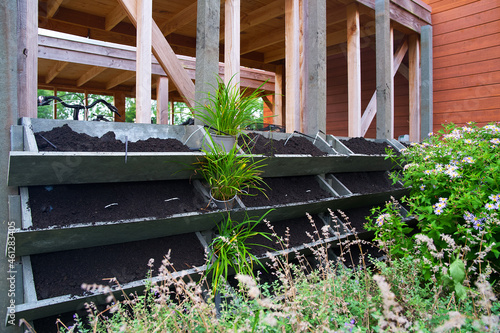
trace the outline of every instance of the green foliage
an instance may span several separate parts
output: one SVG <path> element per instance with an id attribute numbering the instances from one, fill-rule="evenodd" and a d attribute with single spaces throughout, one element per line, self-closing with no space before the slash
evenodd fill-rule
<path id="1" fill-rule="evenodd" d="M 240 89 L 239 84 L 232 82 L 233 77 L 226 85 L 221 77 L 217 75 L 217 87 L 212 87 L 216 92 L 212 95 L 211 93 L 206 93 L 207 97 L 207 104 L 202 104 L 198 103 L 192 110 L 195 118 L 199 119 L 212 128 L 217 134 L 236 135 L 240 133 L 242 129 L 256 122 L 254 115 L 257 103 L 263 92 L 262 88 L 265 82 L 252 92 L 248 92 L 248 88 Z"/>
<path id="2" fill-rule="evenodd" d="M 195 165 L 195 172 L 201 175 L 209 185 L 212 191 L 212 195 L 215 199 L 224 201 L 232 198 L 236 195 L 249 195 L 249 189 L 253 188 L 265 194 L 263 187 L 265 184 L 260 175 L 262 171 L 259 169 L 265 165 L 260 161 L 254 161 L 251 155 L 242 154 L 238 154 L 239 150 L 235 144 L 227 153 L 224 148 L 214 143 L 210 135 L 208 136 L 212 141 L 213 147 L 201 150 L 205 153 L 205 158 L 198 161 Z"/>
<path id="3" fill-rule="evenodd" d="M 229 214 L 218 226 L 218 234 L 212 241 L 210 245 L 211 251 L 209 254 L 207 274 L 212 276 L 213 293 L 217 290 L 222 278 L 226 280 L 231 269 L 236 273 L 249 275 L 253 277 L 254 262 L 264 268 L 260 261 L 248 250 L 253 246 L 257 246 L 260 244 L 250 243 L 248 241 L 256 237 L 261 236 L 269 239 L 269 233 L 254 231 L 254 229 L 265 217 L 270 211 L 268 212 L 258 219 L 254 219 L 247 217 L 241 222 L 235 221 Z"/>
<path id="4" fill-rule="evenodd" d="M 415 144 L 403 151 L 402 155 L 397 161 L 404 166 L 402 181 L 412 189 L 408 201 L 411 208 L 410 213 L 418 217 L 422 235 L 417 240 L 425 257 L 423 264 L 427 271 L 427 277 L 435 272 L 435 267 L 454 262 L 458 257 L 470 263 L 465 272 L 470 277 L 487 271 L 489 265 L 495 265 L 499 256 L 500 236 L 500 225 L 498 213 L 500 202 L 500 127 L 492 123 L 481 128 L 470 122 L 469 126 L 459 127 L 449 124 L 421 144 Z"/>

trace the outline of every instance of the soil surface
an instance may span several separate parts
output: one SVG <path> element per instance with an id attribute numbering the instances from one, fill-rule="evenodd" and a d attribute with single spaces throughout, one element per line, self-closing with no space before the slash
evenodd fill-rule
<path id="1" fill-rule="evenodd" d="M 385 171 L 376 171 L 372 172 L 362 172 L 338 173 L 333 175 L 353 193 L 367 194 L 372 193 L 379 193 L 403 188 L 399 183 L 393 185 L 391 180 L 388 175 Z"/>
<path id="2" fill-rule="evenodd" d="M 280 140 L 269 139 L 257 133 L 251 133 L 246 136 L 240 136 L 238 139 L 238 145 L 245 151 L 249 152 L 247 148 L 250 148 L 250 152 L 254 154 L 260 154 L 268 156 L 273 156 L 277 154 L 303 154 L 315 156 L 323 156 L 328 154 L 323 152 L 310 141 L 307 138 L 299 136 L 292 136 L 288 141 L 284 139 Z"/>
<path id="3" fill-rule="evenodd" d="M 39 151 L 62 151 L 85 152 L 125 152 L 126 147 L 125 143 L 115 138 L 115 133 L 110 131 L 105 134 L 101 137 L 93 137 L 83 133 L 78 133 L 74 131 L 66 124 L 60 127 L 56 127 L 49 131 L 35 133 L 35 137 Z M 183 144 L 178 139 L 166 139 L 150 138 L 146 140 L 141 140 L 134 142 L 128 142 L 127 147 L 127 152 L 193 152 L 190 148 Z"/>
<path id="4" fill-rule="evenodd" d="M 302 202 L 313 201 L 332 197 L 333 195 L 322 189 L 314 176 L 301 176 L 299 177 L 287 177 L 265 178 L 264 180 L 268 187 L 263 186 L 267 197 L 263 194 L 253 189 L 250 190 L 250 194 L 258 194 L 254 196 L 250 195 L 241 196 L 240 198 L 246 207 L 255 207 Z"/>
<path id="5" fill-rule="evenodd" d="M 29 187 L 29 205 L 31 209 L 33 228 L 37 229 L 52 226 L 63 226 L 71 224 L 116 221 L 127 219 L 150 217 L 163 218 L 175 214 L 198 211 L 203 212 L 207 205 L 207 200 L 186 180 L 170 180 L 168 181 L 140 182 L 66 185 L 42 186 L 35 186 Z"/>
<path id="6" fill-rule="evenodd" d="M 350 229 L 355 228 L 357 233 L 361 233 L 366 232 L 364 225 L 367 221 L 365 217 L 367 216 L 371 216 L 371 210 L 372 206 L 364 206 L 366 207 L 353 208 L 351 209 L 341 210 L 347 217 L 350 224 Z M 346 223 L 345 219 L 342 216 L 338 211 L 335 211 L 335 215 L 342 221 L 340 222 Z"/>
<path id="7" fill-rule="evenodd" d="M 355 137 L 357 138 L 343 139 L 339 139 L 342 143 L 354 153 L 358 154 L 373 155 L 386 155 L 385 149 L 388 148 L 392 149 L 396 154 L 400 153 L 390 145 L 386 143 L 377 142 L 371 141 L 361 137 Z"/>
<path id="8" fill-rule="evenodd" d="M 264 223 L 261 223 L 253 229 L 254 231 L 271 233 L 275 232 L 277 236 L 282 238 L 284 243 L 283 244 L 278 241 L 275 236 L 267 235 L 272 239 L 270 240 L 262 236 L 257 236 L 248 240 L 248 243 L 258 244 L 261 246 L 252 246 L 249 251 L 251 253 L 257 256 L 264 255 L 267 251 L 271 252 L 274 250 L 279 251 L 287 248 L 285 244 L 285 238 L 288 238 L 288 248 L 290 248 L 319 240 L 316 230 L 321 236 L 321 228 L 325 225 L 318 216 L 314 215 L 313 216 L 314 227 L 306 216 L 293 219 L 284 220 L 270 223 L 274 230 L 270 230 L 268 226 Z M 312 236 L 314 236 L 314 241 L 306 234 L 307 232 Z M 289 231 L 287 237 L 287 227 Z"/>
<path id="9" fill-rule="evenodd" d="M 197 266 L 205 265 L 204 249 L 194 233 L 186 234 L 133 242 L 43 254 L 31 255 L 31 259 L 36 291 L 39 300 L 68 294 L 75 295 L 84 295 L 80 284 L 84 283 L 108 285 L 103 279 L 116 277 L 120 284 L 145 279 L 148 269 L 147 265 L 150 258 L 154 258 L 154 267 L 153 276 L 158 275 L 158 270 L 165 255 L 171 250 L 170 261 L 175 269 L 179 271 Z"/>

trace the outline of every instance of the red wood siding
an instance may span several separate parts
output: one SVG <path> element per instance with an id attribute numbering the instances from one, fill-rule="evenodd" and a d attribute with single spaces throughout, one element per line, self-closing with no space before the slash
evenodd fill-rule
<path id="1" fill-rule="evenodd" d="M 327 133 L 337 136 L 347 136 L 348 132 L 347 125 L 347 105 L 348 101 L 347 92 L 347 61 L 343 53 L 328 58 L 327 65 L 327 114 L 326 125 Z M 396 139 L 400 135 L 409 134 L 409 89 L 408 80 L 398 73 L 395 77 L 395 129 L 394 134 Z M 362 97 L 362 110 L 365 109 L 376 88 L 376 70 L 375 51 L 367 48 L 364 48 L 361 54 L 361 62 L 362 75 L 361 79 Z M 370 138 L 376 138 L 376 119 L 375 117 L 365 137 Z"/>
<path id="2" fill-rule="evenodd" d="M 440 129 L 442 123 L 451 122 L 462 125 L 470 121 L 474 121 L 481 125 L 494 121 L 500 121 L 500 0 L 424 0 L 433 8 L 432 17 L 433 26 L 434 86 L 434 130 Z"/>

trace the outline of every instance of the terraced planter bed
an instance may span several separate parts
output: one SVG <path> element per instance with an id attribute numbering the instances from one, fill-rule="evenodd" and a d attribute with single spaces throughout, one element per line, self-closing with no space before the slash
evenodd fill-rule
<path id="1" fill-rule="evenodd" d="M 199 272 L 205 269 L 205 250 L 206 244 L 199 234 L 193 233 L 99 247 L 34 255 L 27 257 L 23 257 L 23 275 L 25 295 L 25 303 L 16 306 L 17 315 L 28 320 L 34 319 L 78 309 L 84 302 L 91 301 L 104 304 L 107 294 L 101 291 L 89 292 L 82 292 L 81 283 L 108 285 L 107 278 L 116 277 L 126 293 L 143 290 L 150 257 L 154 259 L 154 268 L 152 281 L 157 281 L 158 268 L 166 254 L 170 253 L 170 260 L 176 272 L 168 268 L 174 276 L 185 276 L 190 275 L 193 280 L 197 278 Z M 120 296 L 122 291 L 114 287 L 116 296 Z"/>
<path id="2" fill-rule="evenodd" d="M 353 193 L 363 194 L 384 192 L 398 190 L 403 188 L 403 184 L 399 183 L 393 184 L 389 176 L 389 173 L 382 171 L 375 171 L 371 172 L 359 172 L 339 173 L 333 174 L 337 179 Z"/>
<path id="3" fill-rule="evenodd" d="M 288 137 L 280 139 L 275 138 L 272 136 L 283 136 L 276 133 L 268 134 L 267 136 L 257 133 L 249 133 L 248 135 L 239 137 L 238 144 L 246 153 L 258 154 L 268 156 L 274 156 L 277 154 L 296 154 L 316 156 L 322 156 L 336 153 L 329 148 L 322 139 L 311 140 L 311 139 L 300 135 L 292 136 L 288 133 Z M 314 145 L 318 141 L 318 146 Z"/>
<path id="4" fill-rule="evenodd" d="M 398 150 L 386 140 L 370 140 L 360 137 L 354 138 L 339 138 L 340 141 L 351 151 L 356 154 L 375 155 L 386 155 L 386 148 L 392 149 L 395 153 Z"/>

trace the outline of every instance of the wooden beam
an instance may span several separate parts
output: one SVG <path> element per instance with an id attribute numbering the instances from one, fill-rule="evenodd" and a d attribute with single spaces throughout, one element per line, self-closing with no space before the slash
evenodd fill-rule
<path id="1" fill-rule="evenodd" d="M 45 83 L 48 84 L 68 65 L 68 62 L 58 62 L 52 66 L 49 70 L 47 74 L 45 79 Z"/>
<path id="2" fill-rule="evenodd" d="M 254 37 L 246 39 L 241 41 L 241 54 L 245 54 L 262 48 L 268 46 L 279 43 L 283 41 L 283 31 L 278 29 L 258 38 L 254 38 Z"/>
<path id="3" fill-rule="evenodd" d="M 126 97 L 125 93 L 121 92 L 115 92 L 113 96 L 114 98 L 114 105 L 117 109 L 120 116 L 115 115 L 114 113 L 114 118 L 113 116 L 115 122 L 125 122 L 126 120 Z"/>
<path id="4" fill-rule="evenodd" d="M 168 35 L 180 28 L 190 23 L 196 19 L 197 13 L 197 2 L 195 1 L 175 15 L 161 26 L 161 30 L 164 36 Z"/>
<path id="5" fill-rule="evenodd" d="M 157 100 L 157 124 L 169 124 L 169 85 L 169 81 L 167 77 L 161 76 L 163 77 L 158 77 L 157 82 L 157 86 L 156 90 L 157 94 L 156 98 Z"/>
<path id="6" fill-rule="evenodd" d="M 305 0 L 304 27 L 304 64 L 305 68 L 304 83 L 304 103 L 305 107 L 302 114 L 303 130 L 304 133 L 314 135 L 319 131 L 326 133 L 326 93 L 327 89 L 326 85 L 327 77 L 326 54 L 326 0 Z"/>
<path id="7" fill-rule="evenodd" d="M 360 43 L 360 30 L 358 5 L 354 3 L 348 5 L 346 8 L 347 20 L 347 51 L 348 73 L 348 137 L 357 137 L 361 136 L 361 66 Z"/>
<path id="8" fill-rule="evenodd" d="M 368 130 L 377 112 L 377 105 L 376 90 L 372 96 L 361 118 L 361 136 L 365 137 L 364 136 Z M 401 67 L 405 65 L 401 63 L 408 49 L 408 43 L 407 38 L 404 38 L 401 43 L 394 55 L 393 68 L 392 75 L 395 76 L 397 72 L 401 70 Z"/>
<path id="9" fill-rule="evenodd" d="M 78 79 L 76 83 L 76 86 L 79 87 L 83 85 L 98 75 L 106 70 L 108 68 L 102 67 L 94 66 L 91 68 Z"/>
<path id="10" fill-rule="evenodd" d="M 196 91 L 195 95 L 196 105 L 204 105 L 208 102 L 207 95 L 209 93 L 213 95 L 217 86 L 217 78 L 216 76 L 219 72 L 219 44 L 220 22 L 220 0 L 197 0 L 197 29 L 196 52 Z M 195 119 L 195 124 L 202 124 L 199 120 Z"/>
<path id="11" fill-rule="evenodd" d="M 224 81 L 227 86 L 229 83 L 233 86 L 235 85 L 239 87 L 240 83 L 240 0 L 225 0 L 225 35 L 226 37 L 224 47 L 224 60 L 225 64 L 224 69 Z"/>
<path id="12" fill-rule="evenodd" d="M 300 40 L 300 22 L 299 15 L 300 7 L 299 0 L 285 0 L 285 36 L 286 58 L 286 73 L 285 73 L 287 82 L 285 87 L 286 91 L 285 95 L 286 101 L 286 131 L 290 133 L 294 131 L 300 131 L 300 50 L 299 46 Z"/>
<path id="13" fill-rule="evenodd" d="M 416 33 L 409 36 L 409 52 L 408 50 L 409 58 L 409 133 L 410 141 L 415 142 L 420 142 L 420 46 L 419 37 Z"/>
<path id="14" fill-rule="evenodd" d="M 127 14 L 124 10 L 121 5 L 117 5 L 105 18 L 105 29 L 106 31 L 110 31 L 112 29 L 119 23 L 124 19 L 127 17 Z"/>
<path id="15" fill-rule="evenodd" d="M 284 82 L 284 70 L 283 65 L 277 65 L 275 71 L 275 84 L 274 107 L 274 114 L 273 123 L 280 126 L 285 126 L 286 122 L 285 121 L 285 113 L 283 99 L 283 94 L 285 90 L 284 87 L 285 83 Z"/>
<path id="16" fill-rule="evenodd" d="M 36 101 L 37 99 L 37 85 L 38 53 L 37 35 L 38 33 L 38 0 L 25 0 L 23 1 L 18 1 L 18 15 L 17 19 L 18 23 L 18 68 L 17 72 L 18 78 L 18 108 L 20 117 L 27 117 L 36 118 L 38 113 Z"/>
<path id="17" fill-rule="evenodd" d="M 422 27 L 421 34 L 421 97 L 420 111 L 421 123 L 421 132 L 420 139 L 422 140 L 429 137 L 429 133 L 433 131 L 433 48 L 432 37 L 433 35 L 432 26 L 429 25 Z"/>
<path id="18" fill-rule="evenodd" d="M 47 17 L 50 18 L 56 13 L 60 6 L 63 1 L 64 0 L 48 0 L 47 9 Z M 38 7 L 37 5 L 36 9 Z"/>
<path id="19" fill-rule="evenodd" d="M 152 0 L 137 0 L 137 42 L 136 51 L 137 55 L 136 68 L 136 123 L 151 123 L 151 68 L 152 58 L 151 54 L 152 44 Z"/>
<path id="20" fill-rule="evenodd" d="M 154 21 L 152 23 L 152 46 L 154 55 L 172 82 L 178 89 L 186 104 L 190 106 L 194 106 L 194 98 L 195 86 L 188 74 L 184 69 L 169 44 L 164 37 L 161 31 Z M 135 0 L 119 0 L 123 6 L 134 25 L 137 25 L 137 12 L 135 4 Z"/>
<path id="21" fill-rule="evenodd" d="M 126 71 L 121 74 L 115 77 L 106 84 L 106 89 L 110 89 L 115 87 L 135 77 L 137 73 L 133 72 Z"/>
<path id="22" fill-rule="evenodd" d="M 376 59 L 377 67 L 376 71 L 377 101 L 377 114 L 376 121 L 377 125 L 376 136 L 379 139 L 389 139 L 393 138 L 394 128 L 394 102 L 393 77 L 392 73 L 393 69 L 393 56 L 392 45 L 393 33 L 390 22 L 390 0 L 375 0 L 376 39 Z"/>

